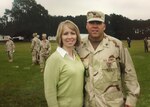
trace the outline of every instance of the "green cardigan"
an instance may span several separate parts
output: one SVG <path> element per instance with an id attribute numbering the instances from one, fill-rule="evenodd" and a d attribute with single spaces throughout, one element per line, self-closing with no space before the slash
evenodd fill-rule
<path id="1" fill-rule="evenodd" d="M 82 107 L 83 103 L 83 91 L 84 71 L 84 67 L 78 55 L 76 53 L 75 56 L 75 60 L 73 60 L 69 59 L 65 54 L 64 58 L 60 55 L 58 51 L 55 51 L 48 59 L 46 62 L 46 64 L 44 74 L 44 85 L 45 95 L 48 105 L 48 107 Z"/>

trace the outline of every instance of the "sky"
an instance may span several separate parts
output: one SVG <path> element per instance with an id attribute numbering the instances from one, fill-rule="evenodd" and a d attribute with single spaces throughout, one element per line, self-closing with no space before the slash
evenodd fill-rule
<path id="1" fill-rule="evenodd" d="M 42 5 L 47 11 L 48 9 L 49 14 L 53 16 L 53 15 L 60 16 L 73 16 L 82 15 L 86 15 L 87 12 L 92 10 L 101 11 L 106 14 L 109 15 L 114 13 L 118 15 L 121 15 L 128 18 L 133 20 L 136 19 L 141 20 L 139 19 L 145 20 L 150 19 L 150 0 L 36 0 L 37 3 Z M 13 0 L 1 0 L 0 7 L 0 17 L 3 16 L 5 9 L 11 9 Z"/>

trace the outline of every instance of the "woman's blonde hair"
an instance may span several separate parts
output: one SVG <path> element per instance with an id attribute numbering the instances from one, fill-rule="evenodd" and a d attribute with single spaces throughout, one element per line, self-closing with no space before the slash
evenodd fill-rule
<path id="1" fill-rule="evenodd" d="M 62 39 L 62 35 L 64 31 L 64 27 L 66 26 L 70 29 L 74 31 L 75 31 L 75 32 L 77 36 L 77 40 L 75 44 L 75 46 L 79 46 L 81 41 L 79 28 L 78 28 L 76 24 L 69 20 L 64 20 L 66 21 L 61 22 L 58 27 L 56 36 L 56 40 L 59 46 L 62 47 L 63 46 Z"/>

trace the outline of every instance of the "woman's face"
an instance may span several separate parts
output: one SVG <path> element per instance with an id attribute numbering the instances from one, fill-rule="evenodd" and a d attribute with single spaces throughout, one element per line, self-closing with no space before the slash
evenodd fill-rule
<path id="1" fill-rule="evenodd" d="M 64 32 L 62 34 L 62 40 L 63 46 L 62 46 L 64 49 L 69 48 L 73 48 L 77 40 L 77 36 L 75 31 L 71 30 L 69 27 L 65 26 L 64 27 Z"/>

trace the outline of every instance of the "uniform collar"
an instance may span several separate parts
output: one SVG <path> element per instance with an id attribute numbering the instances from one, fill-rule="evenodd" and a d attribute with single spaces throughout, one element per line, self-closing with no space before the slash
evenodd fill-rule
<path id="1" fill-rule="evenodd" d="M 107 35 L 105 34 L 104 33 L 104 38 L 103 39 L 98 46 L 96 50 L 94 50 L 94 49 L 88 38 L 89 37 L 85 37 L 83 41 L 83 47 L 87 48 L 90 52 L 95 52 L 93 53 L 103 50 L 104 48 L 108 48 L 109 46 L 109 40 Z"/>

